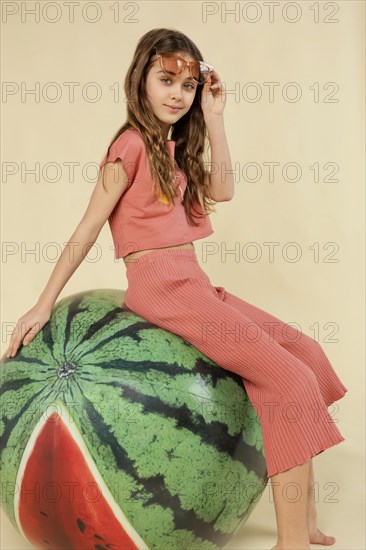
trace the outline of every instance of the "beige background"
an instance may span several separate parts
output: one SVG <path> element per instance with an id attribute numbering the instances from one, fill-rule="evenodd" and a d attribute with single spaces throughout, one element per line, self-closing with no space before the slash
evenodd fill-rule
<path id="1" fill-rule="evenodd" d="M 226 132 L 236 176 L 236 189 L 233 201 L 217 204 L 217 214 L 210 215 L 215 234 L 195 243 L 198 259 L 213 282 L 288 322 L 297 322 L 303 331 L 319 340 L 349 392 L 340 402 L 335 417 L 346 440 L 313 460 L 319 488 L 318 516 L 320 529 L 337 537 L 336 549 L 364 549 L 364 435 L 365 431 L 364 324 L 364 105 L 364 5 L 363 1 L 319 2 L 297 1 L 301 13 L 297 22 L 287 22 L 282 12 L 288 3 L 280 1 L 271 23 L 267 7 L 261 2 L 254 3 L 259 11 L 257 22 L 248 22 L 243 14 L 237 19 L 220 11 L 222 3 L 212 3 L 218 11 L 204 22 L 202 2 L 137 2 L 135 10 L 121 2 L 120 23 L 113 23 L 112 2 L 99 2 L 101 19 L 93 24 L 82 19 L 81 6 L 75 9 L 75 22 L 69 22 L 66 7 L 59 1 L 60 21 L 52 25 L 41 16 L 38 24 L 31 15 L 22 21 L 19 13 L 2 22 L 2 78 L 9 86 L 34 88 L 36 82 L 42 92 L 38 100 L 17 90 L 2 102 L 2 242 L 2 354 L 6 350 L 10 336 L 9 326 L 33 306 L 51 273 L 54 263 L 85 211 L 96 180 L 97 167 L 114 132 L 126 120 L 122 83 L 139 37 L 154 27 L 171 27 L 186 33 L 197 43 L 207 61 L 214 64 L 228 91 L 225 119 Z M 112 240 L 106 223 L 94 248 L 63 290 L 59 298 L 88 288 L 127 288 L 124 263 L 113 259 Z M 246 549 L 269 549 L 277 540 L 274 508 L 268 487 L 257 507 L 229 548 Z M 1 549 L 30 548 L 1 512 Z M 87 102 L 80 92 L 90 83 L 98 83 L 103 97 Z M 45 89 L 50 81 L 58 84 L 62 96 L 56 102 L 46 101 Z M 48 162 L 59 165 L 59 180 L 52 182 L 56 170 L 42 173 Z M 78 82 L 73 103 L 69 100 L 66 82 Z M 334 502 L 329 502 L 328 482 L 337 486 Z M 300 172 L 299 181 L 293 182 L 294 169 L 285 165 L 295 162 Z M 77 163 L 73 181 L 67 171 L 67 162 Z M 41 173 L 38 180 L 29 172 L 37 162 Z M 266 163 L 278 163 L 272 179 Z M 293 82 L 301 95 L 292 102 L 295 86 L 286 89 Z M 17 171 L 6 176 L 7 162 Z M 296 243 L 298 260 L 291 261 L 296 250 L 288 243 Z M 272 259 L 268 243 L 276 243 Z M 269 83 L 276 83 L 272 99 Z M 248 18 L 254 19 L 254 9 L 248 11 Z M 85 17 L 95 17 L 91 7 Z M 226 252 L 237 248 L 238 256 Z M 258 166 L 246 170 L 248 162 Z M 226 9 L 233 9 L 234 2 L 229 2 Z M 319 6 L 318 22 L 314 7 Z M 206 256 L 207 247 L 215 253 Z M 113 97 L 119 87 L 120 98 Z M 34 2 L 24 2 L 30 9 Z M 289 19 L 295 12 L 289 8 Z"/>

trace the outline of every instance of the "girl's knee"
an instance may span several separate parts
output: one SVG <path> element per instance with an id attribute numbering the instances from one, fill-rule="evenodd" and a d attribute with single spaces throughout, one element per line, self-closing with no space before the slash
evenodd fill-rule
<path id="1" fill-rule="evenodd" d="M 325 353 L 320 343 L 316 341 L 311 337 L 307 335 L 303 335 L 304 337 L 303 345 L 306 347 L 307 354 L 312 357 L 315 361 L 321 358 L 325 358 Z"/>
<path id="2" fill-rule="evenodd" d="M 296 361 L 296 365 L 290 364 L 281 369 L 281 377 L 285 393 L 298 394 L 302 396 L 307 393 L 314 393 L 318 388 L 318 380 L 313 370 L 303 361 L 300 362 Z"/>
<path id="3" fill-rule="evenodd" d="M 325 357 L 325 353 L 320 343 L 316 341 L 310 336 L 302 332 L 301 337 L 292 341 L 286 340 L 280 344 L 289 351 L 292 352 L 298 356 L 301 356 L 305 362 L 307 361 L 316 362 Z"/>

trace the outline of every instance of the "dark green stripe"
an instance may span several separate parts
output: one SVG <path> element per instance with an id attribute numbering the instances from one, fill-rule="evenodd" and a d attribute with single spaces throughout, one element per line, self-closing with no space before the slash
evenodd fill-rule
<path id="1" fill-rule="evenodd" d="M 0 439 L 0 455 L 7 445 L 11 433 L 16 425 L 23 415 L 24 413 L 29 412 L 32 402 L 34 402 L 37 397 L 44 392 L 44 388 L 42 390 L 36 393 L 29 399 L 25 403 L 18 413 L 14 417 L 10 419 L 3 415 L 2 420 L 4 423 L 5 428 L 3 433 Z M 34 380 L 31 381 L 34 383 Z"/>
<path id="2" fill-rule="evenodd" d="M 54 353 L 54 341 L 52 335 L 52 326 L 55 320 L 55 316 L 52 315 L 51 319 L 44 326 L 41 331 L 43 343 L 47 346 L 50 352 L 53 359 L 56 360 L 53 351 Z"/>
<path id="3" fill-rule="evenodd" d="M 87 312 L 91 309 L 88 306 L 80 308 L 80 303 L 86 298 L 81 294 L 73 300 L 69 306 L 68 306 L 66 319 L 65 326 L 64 351 L 64 356 L 66 356 L 66 351 L 70 338 L 72 321 L 76 318 L 79 313 Z"/>
<path id="4" fill-rule="evenodd" d="M 243 464 L 246 468 L 255 473 L 257 477 L 262 478 L 266 472 L 266 462 L 262 453 L 253 446 L 247 444 L 243 438 L 241 432 L 235 435 L 229 435 L 227 424 L 219 421 L 214 421 L 207 423 L 202 415 L 191 411 L 185 404 L 178 407 L 174 407 L 162 401 L 159 397 L 151 396 L 138 392 L 122 382 L 116 381 L 109 382 L 95 382 L 96 385 L 118 387 L 123 388 L 123 398 L 128 399 L 130 403 L 139 403 L 144 407 L 144 412 L 157 414 L 165 418 L 174 418 L 176 421 L 177 429 L 184 428 L 190 431 L 195 435 L 200 437 L 203 442 L 210 445 L 219 451 L 227 454 L 233 459 Z"/>

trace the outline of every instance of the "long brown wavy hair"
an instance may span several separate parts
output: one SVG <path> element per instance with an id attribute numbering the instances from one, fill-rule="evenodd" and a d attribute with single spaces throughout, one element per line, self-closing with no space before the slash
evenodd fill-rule
<path id="1" fill-rule="evenodd" d="M 187 52 L 193 59 L 203 60 L 202 54 L 193 42 L 185 35 L 177 30 L 164 28 L 157 28 L 149 31 L 140 38 L 124 81 L 124 87 L 127 103 L 127 120 L 118 130 L 113 137 L 108 147 L 107 154 L 115 140 L 127 129 L 133 127 L 140 133 L 145 145 L 153 181 L 152 185 L 157 197 L 162 193 L 168 200 L 169 204 L 174 204 L 173 200 L 177 193 L 176 189 L 170 182 L 175 182 L 175 169 L 170 155 L 166 147 L 161 125 L 152 110 L 146 92 L 146 78 L 150 65 L 150 61 L 156 50 L 170 53 Z M 183 203 L 186 215 L 192 225 L 198 226 L 191 216 L 202 217 L 217 210 L 212 206 L 217 202 L 210 198 L 205 177 L 208 172 L 204 169 L 204 147 L 207 136 L 207 131 L 201 106 L 202 85 L 197 85 L 194 100 L 188 112 L 174 124 L 172 131 L 171 138 L 175 142 L 175 161 L 180 169 L 184 171 L 187 177 L 187 185 L 184 195 Z M 196 202 L 201 206 L 201 213 L 195 207 Z M 192 210 L 196 211 L 199 216 L 193 215 Z"/>

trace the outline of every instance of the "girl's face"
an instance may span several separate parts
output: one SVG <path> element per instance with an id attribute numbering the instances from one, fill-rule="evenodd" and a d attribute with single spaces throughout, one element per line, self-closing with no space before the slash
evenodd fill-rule
<path id="1" fill-rule="evenodd" d="M 174 124 L 188 112 L 194 100 L 197 88 L 197 84 L 190 76 L 188 67 L 179 75 L 168 75 L 163 72 L 159 63 L 159 58 L 152 63 L 147 75 L 146 84 L 147 95 L 153 111 L 155 115 L 160 121 L 166 139 L 170 126 Z M 187 61 L 194 60 L 189 54 L 184 52 L 175 52 Z M 178 107 L 172 110 L 169 106 Z"/>

